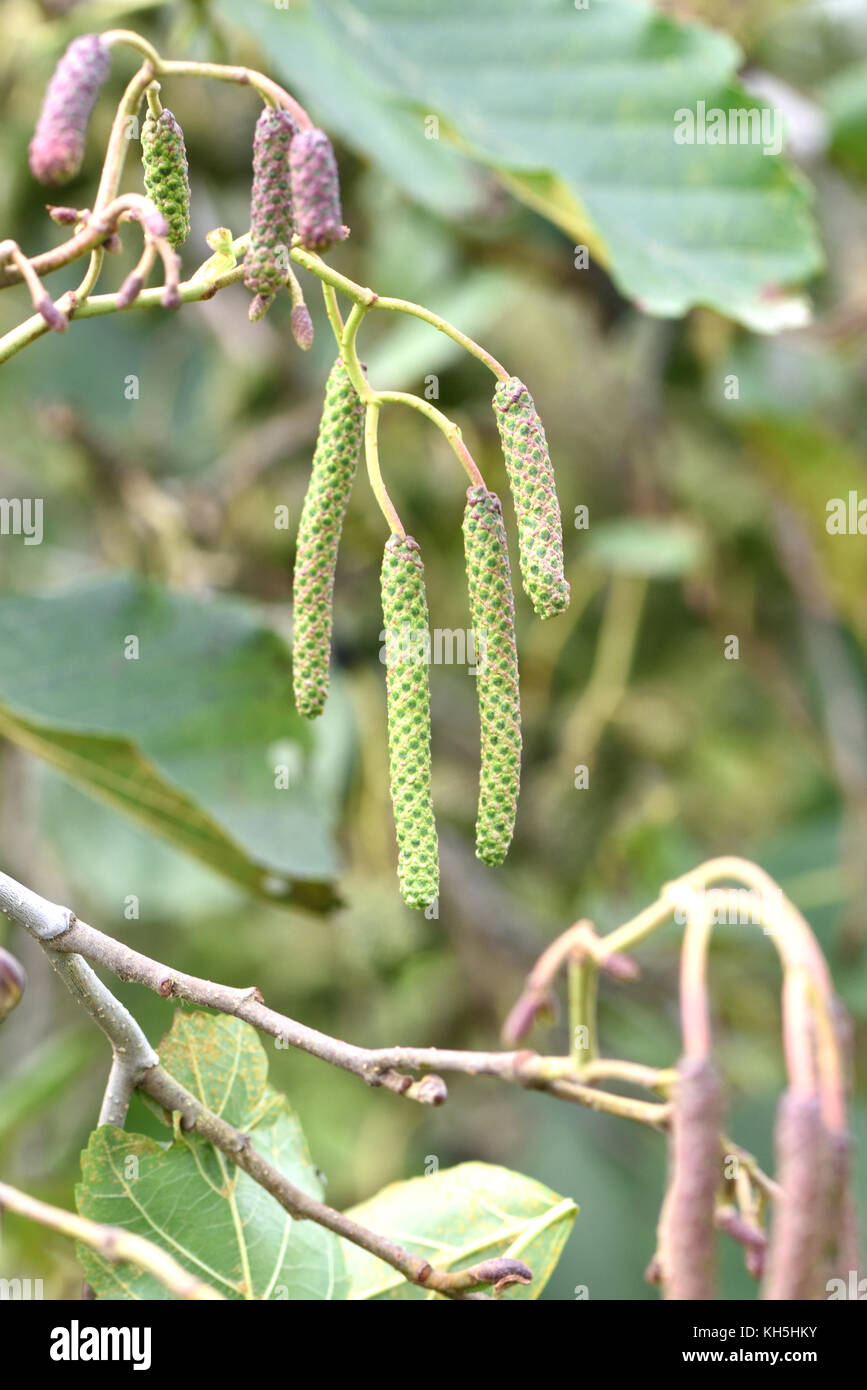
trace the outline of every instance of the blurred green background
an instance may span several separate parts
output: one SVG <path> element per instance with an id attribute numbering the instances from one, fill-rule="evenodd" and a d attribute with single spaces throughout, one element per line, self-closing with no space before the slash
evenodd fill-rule
<path id="1" fill-rule="evenodd" d="M 700 305 L 678 320 L 650 317 L 623 295 L 595 256 L 576 270 L 572 238 L 513 196 L 490 166 L 419 142 L 432 177 L 375 159 L 377 95 L 305 68 L 302 97 L 335 135 L 351 239 L 329 258 L 362 284 L 426 303 L 476 337 L 528 384 L 544 419 L 559 480 L 573 602 L 565 616 L 542 626 L 517 596 L 526 758 L 516 840 L 505 867 L 489 871 L 472 856 L 478 736 L 473 680 L 462 667 L 432 668 L 434 790 L 441 834 L 442 894 L 436 922 L 404 909 L 397 894 L 387 777 L 378 575 L 384 526 L 363 480 L 354 489 L 337 582 L 335 711 L 312 752 L 296 729 L 284 656 L 286 727 L 322 806 L 322 863 L 333 855 L 342 906 L 323 916 L 266 903 L 104 804 L 27 748 L 19 719 L 79 696 L 68 727 L 90 727 L 73 626 L 20 607 L 24 595 L 67 596 L 122 571 L 210 604 L 242 599 L 257 623 L 290 632 L 293 542 L 332 344 L 315 282 L 303 277 L 318 336 L 306 357 L 290 340 L 288 295 L 252 326 L 242 285 L 176 315 L 140 311 L 77 324 L 30 347 L 0 372 L 0 495 L 44 498 L 45 543 L 0 542 L 0 732 L 0 839 L 4 869 L 103 929 L 178 968 L 235 984 L 259 983 L 273 1007 L 352 1042 L 489 1048 L 532 960 L 578 915 L 607 931 L 655 898 L 664 881 L 721 852 L 751 857 L 777 878 L 817 931 L 864 1052 L 867 1011 L 867 540 L 826 531 L 827 499 L 867 494 L 867 195 L 867 11 L 819 3 L 704 4 L 659 7 L 731 34 L 745 48 L 749 78 L 787 110 L 790 152 L 811 184 L 827 268 L 813 282 L 814 322 L 777 336 L 761 336 Z M 356 1203 L 390 1181 L 471 1158 L 513 1166 L 577 1200 L 582 1213 L 545 1298 L 643 1299 L 664 1170 L 663 1141 L 631 1126 L 489 1081 L 449 1077 L 450 1103 L 433 1113 L 269 1043 L 272 1077 L 296 1106 L 333 1205 Z M 5 2 L 0 76 L 2 229 L 31 253 L 61 239 L 26 168 L 26 146 L 50 68 L 73 34 L 120 24 L 140 28 L 168 55 L 251 62 L 288 80 L 292 54 L 237 22 L 237 4 Z M 67 1206 L 107 1072 L 105 1051 L 32 945 L 3 921 L 0 937 L 27 965 L 26 999 L 0 1030 L 0 1171 L 5 1179 Z M 776 957 L 760 931 L 720 929 L 713 956 L 717 1048 L 733 1094 L 733 1136 L 770 1165 L 772 1109 L 783 1080 Z M 412 412 L 385 411 L 380 449 L 391 494 L 424 552 L 433 625 L 467 627 L 461 536 L 463 479 L 442 437 Z M 211 227 L 246 228 L 254 102 L 245 90 L 183 83 L 162 93 L 186 130 L 193 188 L 193 233 L 183 256 L 187 274 L 205 257 Z M 374 313 L 362 328 L 361 350 L 375 384 L 422 393 L 431 374 L 492 488 L 505 491 L 486 370 L 422 325 Z M 642 980 L 601 989 L 604 1052 L 664 1066 L 677 1056 L 676 932 L 668 928 L 641 950 Z M 6 1217 L 0 1269 L 44 1278 L 46 1297 L 77 1297 L 80 1275 L 70 1246 Z M 96 109 L 84 172 L 57 200 L 85 206 L 93 193 L 114 103 L 107 94 Z M 172 1009 L 148 993 L 119 990 L 156 1043 Z M 178 650 L 153 700 L 196 689 L 201 672 Z M 725 1296 L 752 1296 L 737 1250 L 724 1249 Z M 29 314 L 25 293 L 13 288 L 0 299 L 3 332 Z M 539 1051 L 565 1051 L 563 1019 L 532 1036 Z M 115 288 L 137 253 L 128 233 L 124 255 L 106 266 L 105 286 Z M 116 100 L 135 60 L 117 55 L 109 91 Z M 80 265 L 51 279 L 52 293 L 74 284 Z M 852 1123 L 866 1137 L 867 1107 L 862 1089 Z M 272 523 L 278 505 L 290 509 L 289 533 Z M 270 812 L 253 806 L 245 830 L 268 821 Z M 589 788 L 575 789 L 575 767 L 589 766 Z M 137 921 L 123 915 L 129 894 L 141 901 Z M 739 637 L 739 659 L 724 657 L 727 636 Z M 579 507 L 589 508 L 589 530 L 572 524 Z M 136 1104 L 129 1125 L 152 1124 Z M 126 185 L 138 186 L 133 150 Z"/>

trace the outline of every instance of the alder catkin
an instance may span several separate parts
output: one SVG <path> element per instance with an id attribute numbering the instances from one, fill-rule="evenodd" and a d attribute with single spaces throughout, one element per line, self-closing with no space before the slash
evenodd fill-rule
<path id="1" fill-rule="evenodd" d="M 788 1090 L 781 1096 L 775 1125 L 776 1177 L 782 1193 L 774 1205 L 762 1298 L 771 1301 L 812 1300 L 824 1298 L 826 1274 L 824 1246 L 829 1204 L 829 1189 L 832 1177 L 830 1148 L 822 1122 L 819 1101 L 814 1095 Z"/>
<path id="2" fill-rule="evenodd" d="M 398 875 L 402 897 L 412 907 L 425 908 L 435 901 L 438 891 L 438 848 L 431 792 L 430 707 L 427 655 L 430 635 L 423 566 L 417 542 L 411 537 L 391 536 L 385 547 L 381 575 L 385 644 L 390 782 L 398 847 Z"/>
<path id="3" fill-rule="evenodd" d="M 168 241 L 176 251 L 187 239 L 190 229 L 190 188 L 187 156 L 182 129 L 170 110 L 165 108 L 156 116 L 149 112 L 142 126 L 141 139 L 145 188 L 150 199 L 165 218 L 168 228 Z"/>
<path id="4" fill-rule="evenodd" d="M 539 616 L 545 619 L 562 612 L 569 603 L 569 586 L 565 579 L 561 517 L 554 476 L 544 430 L 531 395 L 522 381 L 514 377 L 497 384 L 493 404 L 518 523 L 519 553 L 523 587 Z"/>
<path id="5" fill-rule="evenodd" d="M 67 182 L 77 174 L 83 161 L 88 122 L 99 93 L 107 78 L 110 67 L 110 53 L 96 34 L 88 34 L 73 40 L 60 59 L 49 83 L 29 150 L 29 164 L 34 177 L 44 184 L 55 185 Z"/>
<path id="6" fill-rule="evenodd" d="M 351 384 L 342 359 L 338 358 L 329 375 L 310 479 L 299 523 L 294 576 L 294 615 L 293 682 L 296 707 L 302 715 L 313 718 L 321 714 L 327 699 L 331 643 L 333 590 L 338 549 L 348 499 L 357 468 L 364 430 L 364 407 Z"/>
<path id="7" fill-rule="evenodd" d="M 298 235 L 302 245 L 313 250 L 322 250 L 344 237 L 338 169 L 330 139 L 322 129 L 314 128 L 301 131 L 292 142 L 289 158 Z"/>
<path id="8" fill-rule="evenodd" d="M 250 312 L 251 318 L 260 317 L 269 306 L 286 275 L 294 229 L 291 185 L 289 173 L 289 151 L 297 129 L 294 119 L 288 111 L 266 107 L 259 115 L 254 136 L 250 239 L 244 263 L 244 282 L 256 297 Z"/>
<path id="9" fill-rule="evenodd" d="M 514 627 L 514 606 L 508 550 L 500 498 L 482 486 L 469 487 L 463 523 L 464 546 L 471 616 L 474 635 L 481 738 L 481 763 L 476 838 L 476 857 L 489 864 L 500 864 L 505 857 L 513 834 L 520 780 L 522 744 L 517 654 Z"/>
<path id="10" fill-rule="evenodd" d="M 724 1114 L 723 1092 L 720 1078 L 709 1059 L 685 1057 L 678 1063 L 678 1081 L 674 1098 L 669 1146 L 669 1184 L 660 1221 L 658 1260 L 665 1298 L 669 1300 L 709 1300 L 714 1298 L 715 1232 L 714 1219 L 716 1190 L 721 1174 L 720 1138 Z"/>

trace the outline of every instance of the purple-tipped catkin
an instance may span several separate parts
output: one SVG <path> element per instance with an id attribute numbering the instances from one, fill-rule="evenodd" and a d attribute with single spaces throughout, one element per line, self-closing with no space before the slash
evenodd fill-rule
<path id="1" fill-rule="evenodd" d="M 674 1101 L 669 1153 L 670 1179 L 660 1222 L 658 1256 L 666 1300 L 711 1300 L 714 1296 L 715 1229 L 714 1218 L 716 1191 L 721 1173 L 720 1137 L 724 1113 L 722 1084 L 713 1066 L 707 1059 L 684 1057 L 678 1065 L 679 1078 Z"/>
<path id="2" fill-rule="evenodd" d="M 117 293 L 116 302 L 118 309 L 125 309 L 134 303 L 143 288 L 143 277 L 133 270 L 126 278 Z"/>
<path id="3" fill-rule="evenodd" d="M 783 1094 L 778 1108 L 775 1135 L 777 1166 L 776 1177 L 783 1191 L 774 1208 L 762 1298 L 772 1301 L 817 1300 L 825 1297 L 826 1268 L 824 1258 L 824 1244 L 827 1225 L 831 1172 L 830 1151 L 821 1117 L 819 1102 L 814 1096 L 789 1090 Z"/>
<path id="4" fill-rule="evenodd" d="M 325 132 L 317 128 L 301 131 L 292 142 L 289 157 L 297 230 L 302 245 L 313 250 L 321 250 L 344 238 L 346 231 L 343 225 L 338 170 L 331 142 Z"/>
<path id="5" fill-rule="evenodd" d="M 29 150 L 29 160 L 32 173 L 42 183 L 56 185 L 67 182 L 77 174 L 83 161 L 87 126 L 98 95 L 109 73 L 110 53 L 97 35 L 89 34 L 73 40 L 61 58 L 49 83 Z"/>
<path id="6" fill-rule="evenodd" d="M 289 172 L 289 153 L 297 128 L 291 114 L 284 110 L 264 108 L 258 119 L 254 138 L 250 241 L 244 264 L 244 279 L 247 287 L 256 296 L 249 316 L 262 317 L 286 276 L 294 228 L 293 223 L 292 193 Z"/>
<path id="7" fill-rule="evenodd" d="M 39 301 L 37 308 L 43 319 L 53 331 L 64 333 L 68 327 L 68 319 L 52 300 L 47 293 Z"/>

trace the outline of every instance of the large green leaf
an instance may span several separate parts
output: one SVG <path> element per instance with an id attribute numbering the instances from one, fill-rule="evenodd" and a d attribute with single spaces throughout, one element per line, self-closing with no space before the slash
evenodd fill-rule
<path id="1" fill-rule="evenodd" d="M 578 1210 L 573 1200 L 561 1198 L 538 1182 L 498 1166 L 473 1161 L 420 1178 L 392 1184 L 346 1214 L 385 1235 L 390 1235 L 410 1251 L 447 1270 L 461 1269 L 488 1258 L 507 1254 L 524 1260 L 534 1272 L 531 1285 L 513 1287 L 508 1297 L 538 1299 L 559 1258 Z M 358 1247 L 343 1242 L 352 1299 L 431 1299 L 439 1296 L 407 1283 L 396 1271 Z"/>
<path id="2" fill-rule="evenodd" d="M 209 1144 L 196 1136 L 176 1132 L 173 1142 L 165 1144 L 106 1125 L 94 1131 L 82 1159 L 82 1179 L 75 1192 L 79 1213 L 142 1235 L 170 1252 L 180 1263 L 230 1298 L 319 1300 L 346 1298 L 347 1283 L 340 1240 L 312 1222 L 295 1222 L 269 1194 Z M 285 1098 L 267 1085 L 267 1058 L 254 1030 L 238 1020 L 201 1014 L 179 1014 L 159 1050 L 162 1061 L 172 1074 L 222 1117 L 251 1136 L 254 1148 L 306 1193 L 321 1199 L 321 1188 L 300 1127 Z M 100 1298 L 117 1299 L 167 1299 L 167 1291 L 151 1276 L 125 1264 L 112 1265 L 89 1249 L 78 1249 L 86 1277 Z"/>
<path id="3" fill-rule="evenodd" d="M 50 763 L 91 794 L 130 815 L 250 891 L 284 903 L 324 909 L 334 902 L 335 853 L 331 833 L 334 799 L 333 777 L 325 789 L 311 729 L 292 708 L 290 660 L 283 642 L 242 604 L 222 599 L 199 600 L 132 578 L 114 576 L 50 597 L 14 596 L 0 600 L 0 733 Z M 129 636 L 139 639 L 139 659 L 124 658 Z M 274 785 L 277 766 L 288 767 L 288 787 Z M 328 739 L 328 724 L 342 713 L 332 707 L 322 740 Z"/>
<path id="4" fill-rule="evenodd" d="M 733 41 L 702 26 L 680 24 L 632 0 L 595 0 L 585 9 L 563 0 L 445 0 L 425 8 L 410 0 L 305 0 L 286 11 L 265 0 L 221 0 L 222 9 L 256 35 L 276 72 L 312 105 L 317 117 L 415 193 L 404 159 L 393 159 L 389 142 L 357 115 L 354 82 L 363 73 L 369 106 L 378 102 L 388 132 L 399 128 L 405 141 L 408 110 L 415 122 L 413 168 L 426 178 L 449 141 L 488 166 L 517 196 L 555 223 L 606 265 L 620 289 L 651 312 L 672 317 L 703 304 L 765 332 L 789 325 L 805 316 L 805 303 L 785 291 L 819 271 L 822 262 L 805 187 L 777 154 L 765 154 L 761 144 L 677 144 L 674 113 L 697 108 L 760 111 L 763 105 L 732 83 L 741 57 Z M 424 116 L 439 115 L 441 140 L 425 139 Z"/>

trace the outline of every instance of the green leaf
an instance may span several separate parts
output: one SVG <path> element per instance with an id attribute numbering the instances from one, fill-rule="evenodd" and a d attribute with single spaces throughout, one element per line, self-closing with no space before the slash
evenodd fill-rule
<path id="1" fill-rule="evenodd" d="M 702 557 L 704 547 L 700 532 L 689 521 L 674 519 L 667 520 L 635 517 L 603 523 L 590 527 L 583 555 L 608 571 L 642 575 L 658 579 L 678 577 L 694 569 Z"/>
<path id="2" fill-rule="evenodd" d="M 834 160 L 848 172 L 862 178 L 867 178 L 867 61 L 863 60 L 845 69 L 825 84 L 819 95 L 828 113 L 830 122 L 830 152 Z"/>
<path id="3" fill-rule="evenodd" d="M 82 1157 L 82 1179 L 75 1192 L 80 1214 L 142 1235 L 170 1253 L 183 1265 L 229 1298 L 309 1300 L 346 1298 L 347 1282 L 340 1240 L 313 1222 L 295 1222 L 266 1191 L 199 1136 L 177 1134 L 169 1144 L 104 1125 L 93 1133 Z M 254 1030 L 237 1019 L 180 1013 L 159 1049 L 162 1063 L 203 1102 L 251 1137 L 254 1148 L 294 1184 L 318 1199 L 323 1195 L 301 1129 L 285 1098 L 267 1085 L 267 1058 Z M 85 1275 L 99 1297 L 110 1299 L 167 1299 L 169 1293 L 151 1276 L 126 1264 L 112 1265 L 90 1249 L 78 1247 Z"/>
<path id="4" fill-rule="evenodd" d="M 571 1199 L 562 1198 L 534 1180 L 495 1165 L 470 1162 L 423 1177 L 389 1185 L 372 1198 L 350 1210 L 346 1215 L 400 1242 L 404 1248 L 444 1270 L 457 1270 L 496 1256 L 507 1255 L 524 1260 L 534 1272 L 532 1284 L 511 1288 L 509 1298 L 537 1299 L 551 1275 L 579 1210 Z M 352 1299 L 428 1299 L 440 1297 L 406 1282 L 397 1272 L 360 1248 L 343 1241 Z"/>
<path id="5" fill-rule="evenodd" d="M 221 599 L 200 600 L 130 577 L 108 577 L 51 597 L 17 596 L 0 599 L 0 733 L 40 757 L 97 798 L 122 811 L 250 891 L 274 901 L 324 910 L 334 903 L 335 852 L 331 831 L 335 800 L 333 788 L 325 793 L 311 767 L 317 755 L 312 730 L 292 708 L 290 659 L 284 643 L 240 602 Z M 289 787 L 275 787 L 275 766 L 289 766 Z M 130 637 L 138 638 L 138 659 L 126 659 Z M 327 741 L 332 712 L 315 735 Z"/>
<path id="6" fill-rule="evenodd" d="M 413 0 L 309 0 L 287 12 L 268 4 L 221 0 L 228 13 L 240 11 L 283 79 L 296 86 L 327 125 L 348 72 L 380 87 L 378 99 L 388 127 L 397 120 L 395 102 L 402 101 L 399 126 L 426 181 L 433 148 L 451 143 L 490 168 L 515 195 L 558 226 L 606 267 L 620 290 L 651 313 L 676 317 L 695 305 L 706 305 L 759 331 L 774 331 L 805 320 L 806 302 L 786 290 L 817 273 L 823 263 L 805 184 L 776 153 L 765 154 L 761 143 L 677 144 L 674 139 L 677 112 L 715 109 L 762 113 L 763 104 L 733 84 L 742 56 L 732 40 L 703 26 L 679 23 L 631 0 L 595 0 L 584 10 L 562 0 L 450 0 L 424 10 Z M 333 128 L 358 150 L 391 168 L 390 150 L 367 124 L 337 121 Z M 440 117 L 440 139 L 426 139 L 425 116 Z M 311 65 L 309 47 L 313 34 L 323 61 Z M 414 131 L 406 131 L 406 112 L 413 110 Z M 395 177 L 404 173 L 405 158 L 394 162 Z"/>

